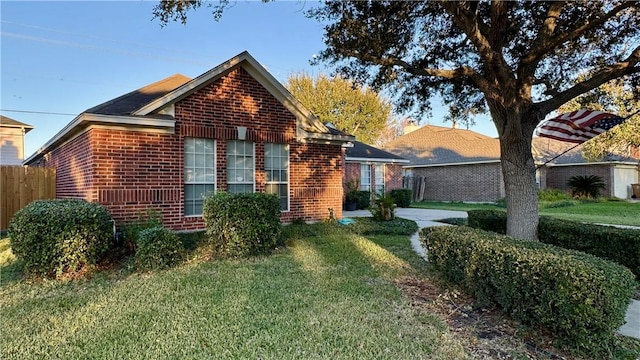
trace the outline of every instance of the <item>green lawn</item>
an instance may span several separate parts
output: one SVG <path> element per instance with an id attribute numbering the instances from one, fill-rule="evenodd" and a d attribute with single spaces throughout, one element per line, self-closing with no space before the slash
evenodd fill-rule
<path id="1" fill-rule="evenodd" d="M 125 358 L 226 359 L 235 358 L 260 359 L 364 359 L 411 359 L 424 358 L 457 359 L 466 357 L 464 348 L 440 318 L 413 306 L 393 283 L 393 279 L 425 273 L 426 264 L 412 251 L 407 236 L 358 236 L 336 228 L 318 224 L 308 228 L 275 255 L 244 260 L 192 260 L 177 268 L 161 272 L 140 274 L 119 270 L 98 274 L 92 280 L 46 281 L 25 280 L 20 276 L 6 239 L 0 242 L 0 316 L 1 322 L 0 359 L 121 359 Z"/>
<path id="2" fill-rule="evenodd" d="M 542 215 L 546 215 L 568 220 L 572 220 L 591 223 L 617 224 L 622 225 L 640 226 L 640 202 L 631 203 L 624 201 L 602 201 L 598 202 L 590 201 L 562 201 L 555 203 L 543 203 L 539 212 Z M 466 211 L 474 209 L 499 209 L 504 210 L 504 208 L 491 204 L 473 204 L 457 202 L 450 203 L 444 202 L 419 202 L 412 203 L 412 207 L 420 208 L 454 210 Z"/>

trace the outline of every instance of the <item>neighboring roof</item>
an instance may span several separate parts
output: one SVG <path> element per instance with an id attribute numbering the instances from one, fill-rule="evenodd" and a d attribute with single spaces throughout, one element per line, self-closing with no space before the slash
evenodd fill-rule
<path id="1" fill-rule="evenodd" d="M 13 128 L 21 128 L 25 129 L 25 134 L 34 128 L 32 125 L 25 124 L 14 119 L 1 115 L 0 116 L 0 127 Z"/>
<path id="2" fill-rule="evenodd" d="M 249 53 L 245 51 L 192 80 L 179 73 L 88 109 L 75 118 L 43 146 L 37 153 L 30 156 L 25 162 L 29 163 L 37 159 L 40 155 L 49 151 L 65 141 L 71 139 L 87 127 L 95 124 L 110 126 L 132 126 L 170 132 L 174 131 L 175 121 L 173 114 L 173 106 L 177 102 L 217 80 L 240 66 L 246 71 L 297 118 L 297 137 L 300 141 L 341 144 L 355 140 L 353 136 L 346 134 L 334 134 L 307 109 L 263 67 Z"/>
<path id="3" fill-rule="evenodd" d="M 383 149 L 407 159 L 411 162 L 410 167 L 421 166 L 471 163 L 496 162 L 500 160 L 500 149 L 499 140 L 469 130 L 426 125 L 421 128 L 399 137 L 386 144 Z"/>
<path id="4" fill-rule="evenodd" d="M 532 140 L 532 152 L 535 162 L 539 164 L 545 163 L 550 160 L 549 165 L 585 164 L 590 162 L 582 156 L 583 144 L 578 145 L 549 138 L 535 136 Z M 633 157 L 610 153 L 599 163 L 606 162 L 623 162 L 636 163 L 639 161 Z"/>
<path id="5" fill-rule="evenodd" d="M 409 160 L 394 154 L 363 143 L 358 141 L 353 141 L 353 147 L 346 147 L 346 155 L 345 160 L 355 162 L 369 162 L 392 163 L 409 163 Z"/>
<path id="6" fill-rule="evenodd" d="M 186 76 L 180 74 L 176 74 L 126 94 L 93 107 L 84 111 L 86 113 L 109 115 L 130 115 L 136 110 L 145 105 L 166 95 L 192 79 Z"/>

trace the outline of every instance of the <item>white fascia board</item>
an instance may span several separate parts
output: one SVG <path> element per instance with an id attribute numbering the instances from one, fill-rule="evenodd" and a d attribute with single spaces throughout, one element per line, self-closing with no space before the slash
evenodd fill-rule
<path id="1" fill-rule="evenodd" d="M 82 113 L 75 118 L 41 147 L 37 151 L 23 162 L 28 163 L 36 158 L 40 155 L 49 151 L 57 145 L 67 141 L 73 138 L 78 134 L 86 127 L 99 124 L 109 126 L 130 127 L 160 129 L 174 129 L 175 125 L 175 120 L 165 119 L 156 119 L 125 116 L 117 116 L 97 114 Z"/>
<path id="2" fill-rule="evenodd" d="M 488 160 L 484 161 L 465 162 L 455 163 L 446 163 L 438 164 L 418 165 L 414 165 L 404 166 L 404 168 L 413 168 L 432 167 L 453 166 L 467 165 L 488 164 L 500 163 L 500 160 Z"/>
<path id="3" fill-rule="evenodd" d="M 411 162 L 410 161 L 405 159 L 395 159 L 373 158 L 369 158 L 349 157 L 345 157 L 345 161 L 347 162 L 368 163 L 366 162 L 375 163 L 403 163 L 407 164 Z"/>

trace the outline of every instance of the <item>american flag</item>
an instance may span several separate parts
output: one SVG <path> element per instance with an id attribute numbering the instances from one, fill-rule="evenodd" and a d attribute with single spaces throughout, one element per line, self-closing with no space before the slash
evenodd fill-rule
<path id="1" fill-rule="evenodd" d="M 546 137 L 562 141 L 576 143 L 582 143 L 624 122 L 626 119 L 613 114 L 598 111 L 586 110 L 580 110 L 563 114 L 559 116 L 545 121 L 541 123 L 537 130 L 537 136 Z"/>

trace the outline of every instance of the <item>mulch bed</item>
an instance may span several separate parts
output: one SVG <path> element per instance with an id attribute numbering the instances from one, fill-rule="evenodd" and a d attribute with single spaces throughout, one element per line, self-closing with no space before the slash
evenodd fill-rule
<path id="1" fill-rule="evenodd" d="M 418 307 L 426 311 L 439 314 L 448 324 L 450 331 L 456 333 L 456 338 L 460 339 L 474 359 L 553 359 L 572 360 L 576 358 L 551 347 L 551 337 L 531 339 L 522 327 L 515 322 L 508 319 L 496 309 L 477 309 L 473 307 L 474 302 L 472 298 L 456 291 L 444 290 L 434 283 L 419 279 L 415 277 L 406 277 L 396 281 L 396 285 L 410 298 L 413 306 Z"/>

